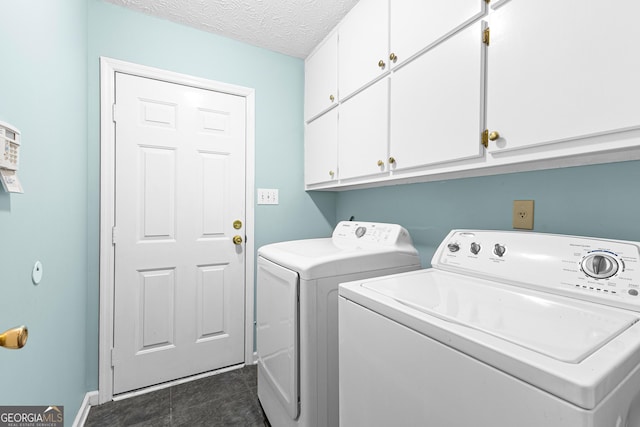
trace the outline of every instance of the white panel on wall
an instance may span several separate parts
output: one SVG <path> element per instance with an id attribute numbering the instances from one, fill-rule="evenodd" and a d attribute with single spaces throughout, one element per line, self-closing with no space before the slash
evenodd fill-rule
<path id="1" fill-rule="evenodd" d="M 140 301 L 141 307 L 139 311 L 141 317 L 139 324 L 140 328 L 139 335 L 140 341 L 138 349 L 145 350 L 162 346 L 172 345 L 174 341 L 174 304 L 175 272 L 173 268 L 164 270 L 139 271 Z"/>
<path id="2" fill-rule="evenodd" d="M 225 295 L 224 288 L 225 282 L 224 278 L 226 265 L 213 265 L 209 266 L 200 266 L 198 269 L 198 329 L 197 333 L 199 342 L 201 340 L 219 335 L 225 332 L 225 316 L 224 303 Z"/>
<path id="3" fill-rule="evenodd" d="M 141 198 L 143 205 L 141 210 L 142 222 L 140 229 L 142 233 L 141 239 L 174 238 L 175 227 L 175 153 L 173 149 L 141 147 L 141 177 L 140 190 L 142 194 Z"/>

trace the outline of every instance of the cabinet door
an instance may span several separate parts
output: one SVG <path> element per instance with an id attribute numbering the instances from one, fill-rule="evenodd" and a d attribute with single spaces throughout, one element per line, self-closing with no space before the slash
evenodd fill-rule
<path id="1" fill-rule="evenodd" d="M 316 184 L 326 182 L 337 180 L 337 163 L 338 153 L 337 149 L 338 137 L 338 109 L 333 109 L 306 125 L 305 138 L 305 181 L 306 185 Z"/>
<path id="2" fill-rule="evenodd" d="M 389 38 L 389 5 L 388 0 L 361 0 L 347 15 L 343 20 L 339 28 L 338 64 L 339 68 L 339 95 L 342 100 L 371 81 L 388 72 Z M 378 61 L 383 61 L 385 65 L 381 68 Z"/>
<path id="3" fill-rule="evenodd" d="M 338 134 L 339 170 L 341 180 L 351 178 L 379 174 L 386 170 L 388 149 L 388 79 L 385 78 L 340 105 L 339 130 Z"/>
<path id="4" fill-rule="evenodd" d="M 326 110 L 337 104 L 337 78 L 338 74 L 337 63 L 337 47 L 338 35 L 335 31 L 313 54 L 306 59 L 305 64 L 305 120 L 309 120 Z"/>
<path id="5" fill-rule="evenodd" d="M 420 51 L 434 44 L 485 14 L 486 8 L 486 2 L 482 0 L 457 0 L 453 6 L 450 1 L 436 0 L 392 0 L 390 4 L 390 31 L 391 51 L 397 58 L 394 65 L 398 65 L 410 58 Z"/>
<path id="6" fill-rule="evenodd" d="M 422 55 L 393 74 L 391 78 L 391 102 L 390 155 L 396 159 L 395 168 L 403 169 L 481 156 L 484 150 L 481 144 L 481 134 L 483 127 L 485 46 L 482 42 L 482 22 L 478 22 Z"/>
<path id="7" fill-rule="evenodd" d="M 489 131 L 499 131 L 500 138 L 490 143 L 489 149 L 493 154 L 639 127 L 640 123 L 640 58 L 638 54 L 640 2 L 617 0 L 606 2 L 585 2 L 581 0 L 539 0 L 537 1 L 509 1 L 491 14 L 491 43 L 488 49 L 488 103 L 487 118 Z"/>

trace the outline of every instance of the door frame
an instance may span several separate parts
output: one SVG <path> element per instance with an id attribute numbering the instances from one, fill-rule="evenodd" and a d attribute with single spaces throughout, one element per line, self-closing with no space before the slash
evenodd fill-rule
<path id="1" fill-rule="evenodd" d="M 117 72 L 208 90 L 245 97 L 246 103 L 246 147 L 245 162 L 246 168 L 245 201 L 245 291 L 244 364 L 253 364 L 254 320 L 254 263 L 255 259 L 254 236 L 254 202 L 255 160 L 255 89 L 242 87 L 105 57 L 100 58 L 100 201 L 99 318 L 99 359 L 98 400 L 100 404 L 113 400 L 113 371 L 111 363 L 111 356 L 114 333 L 113 327 L 115 276 L 115 251 L 113 243 L 113 230 L 115 218 L 115 130 L 114 126 L 115 78 Z"/>

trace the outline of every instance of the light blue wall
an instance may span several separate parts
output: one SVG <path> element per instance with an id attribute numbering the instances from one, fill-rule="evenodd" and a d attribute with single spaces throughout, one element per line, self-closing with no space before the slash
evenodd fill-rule
<path id="1" fill-rule="evenodd" d="M 88 383 L 90 389 L 97 389 L 98 364 L 98 318 L 99 130 L 99 57 L 103 56 L 252 88 L 256 90 L 256 187 L 279 189 L 280 204 L 276 206 L 256 206 L 255 247 L 275 241 L 323 236 L 330 234 L 335 222 L 335 195 L 327 193 L 314 195 L 305 193 L 303 187 L 303 104 L 304 64 L 302 60 L 266 50 L 135 12 L 98 0 L 89 0 L 89 47 L 88 51 L 89 83 L 89 236 L 88 363 Z"/>
<path id="2" fill-rule="evenodd" d="M 0 120 L 14 124 L 22 133 L 21 160 L 19 175 L 26 194 L 8 194 L 0 189 L 0 330 L 25 323 L 30 331 L 27 345 L 21 350 L 0 350 L 0 405 L 65 405 L 66 425 L 71 425 L 86 391 L 85 356 L 87 277 L 87 133 L 86 0 L 25 0 L 0 2 L 0 51 Z M 42 261 L 44 274 L 38 287 L 31 283 L 31 269 L 37 260 Z"/>
<path id="3" fill-rule="evenodd" d="M 352 215 L 361 220 L 399 223 L 407 228 L 420 252 L 423 265 L 427 268 L 436 248 L 450 230 L 456 228 L 469 228 L 511 230 L 512 200 L 531 199 L 535 200 L 534 231 L 640 241 L 640 161 L 618 163 L 519 173 L 363 190 L 356 190 L 339 193 L 337 197 L 337 220 L 347 219 Z"/>

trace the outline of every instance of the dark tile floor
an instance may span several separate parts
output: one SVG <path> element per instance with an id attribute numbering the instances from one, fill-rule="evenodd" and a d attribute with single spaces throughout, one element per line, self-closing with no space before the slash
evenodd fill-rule
<path id="1" fill-rule="evenodd" d="M 256 365 L 185 383 L 119 401 L 114 401 L 91 408 L 85 426 L 89 427 L 100 426 L 154 426 L 269 426 L 264 418 L 257 396 Z"/>

